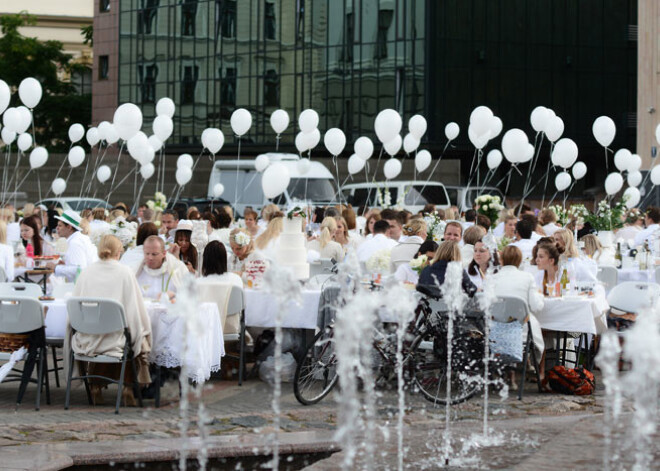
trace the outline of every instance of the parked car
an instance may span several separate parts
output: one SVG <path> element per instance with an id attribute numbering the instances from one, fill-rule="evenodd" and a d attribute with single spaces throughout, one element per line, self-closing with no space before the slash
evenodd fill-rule
<path id="1" fill-rule="evenodd" d="M 447 185 L 446 188 L 451 204 L 457 206 L 461 212 L 468 210 L 473 208 L 475 199 L 481 195 L 486 195 L 499 196 L 504 204 L 505 198 L 502 192 L 497 187 L 473 187 L 459 186 Z"/>
<path id="2" fill-rule="evenodd" d="M 167 209 L 175 209 L 179 215 L 179 219 L 185 219 L 188 209 L 194 206 L 203 214 L 206 210 L 220 206 L 230 206 L 229 202 L 224 199 L 216 198 L 217 199 L 201 198 L 179 198 L 173 206 L 173 201 L 167 204 Z"/>
<path id="3" fill-rule="evenodd" d="M 96 208 L 112 209 L 112 206 L 103 200 L 95 198 L 64 197 L 63 197 L 55 197 L 44 199 L 36 203 L 36 205 L 43 205 L 47 208 L 60 208 L 63 210 L 72 210 L 79 212 L 87 208 L 93 209 Z"/>
<path id="4" fill-rule="evenodd" d="M 214 185 L 221 182 L 224 186 L 223 197 L 231 202 L 237 214 L 241 216 L 248 205 L 258 212 L 265 205 L 271 202 L 285 208 L 297 205 L 332 205 L 337 204 L 337 192 L 333 175 L 322 163 L 314 161 L 310 162 L 309 170 L 302 175 L 298 167 L 300 157 L 294 154 L 278 153 L 267 153 L 270 162 L 280 162 L 289 170 L 290 180 L 287 190 L 276 198 L 270 200 L 264 196 L 261 181 L 263 173 L 257 171 L 255 167 L 255 160 L 248 159 L 216 161 L 209 178 L 208 195 L 212 198 Z M 236 193 L 239 201 L 233 201 Z"/>
<path id="5" fill-rule="evenodd" d="M 447 209 L 450 205 L 450 200 L 444 185 L 438 182 L 412 181 L 387 181 L 385 182 L 367 182 L 343 185 L 342 190 L 345 199 L 355 207 L 364 206 L 381 206 L 385 205 L 394 206 L 399 206 L 403 209 L 416 213 L 422 210 L 426 204 L 433 204 L 438 208 Z"/>

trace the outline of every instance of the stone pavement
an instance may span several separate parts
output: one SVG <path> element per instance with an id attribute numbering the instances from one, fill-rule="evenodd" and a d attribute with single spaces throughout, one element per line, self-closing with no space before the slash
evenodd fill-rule
<path id="1" fill-rule="evenodd" d="M 105 390 L 106 406 L 88 406 L 83 388 L 74 389 L 70 410 L 64 411 L 64 388 L 52 388 L 52 405 L 46 405 L 43 396 L 41 411 L 34 411 L 35 386 L 31 384 L 21 406 L 15 407 L 16 383 L 0 384 L 0 456 L 0 469 L 62 469 L 71 463 L 54 459 L 68 448 L 73 456 L 81 456 L 81 445 L 89 456 L 90 449 L 113 460 L 174 459 L 182 445 L 178 384 L 170 380 L 163 389 L 162 408 L 154 409 L 152 400 L 145 400 L 145 409 L 121 407 L 119 416 L 113 413 L 113 391 Z M 572 469 L 579 460 L 581 469 L 602 469 L 602 390 L 593 396 L 575 397 L 538 393 L 534 384 L 528 383 L 522 402 L 513 396 L 502 399 L 494 392 L 491 396 L 489 421 L 492 432 L 488 441 L 476 435 L 482 431 L 483 401 L 479 396 L 452 408 L 452 452 L 447 466 L 489 469 L 545 469 L 556 468 Z M 201 394 L 205 409 L 203 416 L 213 456 L 225 453 L 229 456 L 241 455 L 237 450 L 264 450 L 274 432 L 271 387 L 257 379 L 250 379 L 240 388 L 236 382 L 214 378 L 203 387 Z M 333 437 L 337 424 L 336 392 L 317 405 L 305 407 L 297 403 L 290 384 L 284 384 L 281 402 L 282 415 L 280 435 L 285 451 L 296 443 L 308 451 L 333 451 Z M 445 409 L 437 408 L 420 396 L 407 394 L 404 431 L 406 455 L 404 462 L 407 469 L 436 469 L 445 463 L 442 458 Z M 379 390 L 377 400 L 376 439 L 380 453 L 368 459 L 377 464 L 376 469 L 396 469 L 396 393 Z M 198 437 L 197 415 L 198 400 L 190 394 L 187 436 Z M 312 465 L 308 469 L 340 469 L 345 455 L 344 450 Z M 364 457 L 358 456 L 358 462 L 364 463 Z"/>

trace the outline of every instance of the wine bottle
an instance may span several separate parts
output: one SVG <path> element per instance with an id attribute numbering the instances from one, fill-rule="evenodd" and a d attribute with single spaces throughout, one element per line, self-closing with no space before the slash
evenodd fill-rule
<path id="1" fill-rule="evenodd" d="M 622 265 L 621 242 L 617 243 L 616 253 L 615 254 L 616 268 L 621 269 Z"/>

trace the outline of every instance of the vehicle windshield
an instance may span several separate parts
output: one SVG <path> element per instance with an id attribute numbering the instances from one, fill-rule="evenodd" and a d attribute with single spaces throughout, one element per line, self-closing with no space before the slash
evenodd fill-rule
<path id="1" fill-rule="evenodd" d="M 336 200 L 336 191 L 331 179 L 316 179 L 292 178 L 289 184 L 288 189 L 289 196 L 291 200 L 309 200 L 313 202 L 330 202 Z"/>
<path id="2" fill-rule="evenodd" d="M 75 211 L 79 212 L 87 208 L 93 209 L 98 207 L 102 207 L 107 209 L 109 205 L 102 201 L 91 199 L 78 199 L 74 200 L 67 201 L 67 202 L 71 208 Z"/>
<path id="3" fill-rule="evenodd" d="M 405 205 L 423 205 L 427 204 L 442 205 L 449 205 L 449 202 L 443 186 L 433 185 L 415 185 L 409 189 L 405 197 Z"/>

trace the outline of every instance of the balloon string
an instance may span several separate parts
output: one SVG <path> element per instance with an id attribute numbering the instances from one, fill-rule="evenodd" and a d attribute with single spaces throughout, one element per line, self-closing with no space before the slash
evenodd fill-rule
<path id="1" fill-rule="evenodd" d="M 16 207 L 17 194 L 16 185 L 16 184 L 18 180 L 18 172 L 21 153 L 18 153 L 17 156 L 16 164 L 14 174 L 15 175 L 11 178 L 14 179 L 15 188 L 14 193 L 14 207 Z M 9 146 L 10 150 L 11 152 L 11 146 Z"/>
<path id="2" fill-rule="evenodd" d="M 652 186 L 648 193 L 642 201 L 636 206 L 641 207 L 642 207 L 647 200 L 652 196 L 655 185 L 652 185 Z"/>
<path id="3" fill-rule="evenodd" d="M 466 195 L 469 191 L 474 175 L 473 171 L 474 167 L 475 159 L 477 159 L 476 169 L 477 168 L 478 170 L 479 165 L 480 165 L 483 154 L 484 153 L 480 150 L 475 148 L 475 151 L 473 155 L 472 163 L 469 177 L 466 190 Z M 477 185 L 478 187 L 478 183 L 477 181 Z"/>
<path id="4" fill-rule="evenodd" d="M 276 137 L 276 152 L 280 151 L 279 150 L 280 136 L 280 135 L 281 134 L 277 134 Z"/>
<path id="5" fill-rule="evenodd" d="M 30 168 L 24 176 L 22 180 L 20 182 L 15 188 L 15 194 L 22 185 L 25 180 L 28 176 L 32 170 L 32 168 Z"/>
<path id="6" fill-rule="evenodd" d="M 558 192 L 557 190 L 553 195 L 549 202 L 548 207 L 552 205 L 552 203 L 554 200 Z"/>
<path id="7" fill-rule="evenodd" d="M 123 184 L 125 180 L 131 176 L 135 171 L 135 167 L 128 172 L 116 186 L 113 186 L 113 183 L 111 183 L 111 189 L 107 196 L 107 198 L 106 202 L 109 203 L 110 195 L 119 187 Z M 115 174 L 117 173 L 115 170 Z"/>
<path id="8" fill-rule="evenodd" d="M 173 201 L 174 196 L 175 196 L 176 191 L 179 185 L 177 184 L 179 183 L 175 183 L 175 184 L 172 191 L 170 198 L 168 198 L 168 202 Z"/>
<path id="9" fill-rule="evenodd" d="M 6 193 L 8 187 L 7 183 L 9 171 L 8 173 L 7 169 L 10 165 L 10 157 L 11 157 L 8 151 L 6 149 L 5 153 L 5 157 L 3 167 L 3 171 L 2 194 L 2 198 L 3 202 L 5 201 Z"/>
<path id="10" fill-rule="evenodd" d="M 194 172 L 199 162 L 201 157 L 204 153 L 204 147 L 198 156 L 192 168 L 192 172 Z"/>
<path id="11" fill-rule="evenodd" d="M 101 146 L 100 144 L 96 154 L 95 161 L 90 177 L 90 181 L 88 183 L 86 190 L 88 196 L 91 191 L 91 187 L 94 181 L 95 176 L 97 171 L 101 164 L 109 148 L 109 145 L 106 145 L 105 149 L 99 160 L 100 149 L 101 151 Z M 92 153 L 90 150 L 90 159 L 92 155 Z M 86 179 L 86 172 L 85 177 Z M 123 147 L 123 142 L 122 145 Z"/>
<path id="12" fill-rule="evenodd" d="M 131 214 L 133 214 L 136 210 L 138 206 L 142 193 L 144 187 L 147 181 L 148 180 L 144 179 L 140 186 L 137 197 L 134 201 L 134 202 L 133 206 L 131 210 Z"/>
<path id="13" fill-rule="evenodd" d="M 382 145 L 381 144 L 381 149 L 379 155 L 372 179 L 372 183 L 375 182 L 376 175 L 378 170 L 378 166 L 384 150 L 384 146 Z M 371 186 L 369 186 L 366 200 L 368 205 L 370 200 L 371 188 L 372 190 Z M 369 182 L 369 179 L 367 174 L 367 182 Z"/>
<path id="14" fill-rule="evenodd" d="M 532 178 L 531 178 L 535 171 L 538 163 L 543 142 L 543 132 L 538 132 L 535 139 L 535 153 L 532 160 L 531 164 L 529 168 L 528 175 L 524 185 L 523 191 L 523 195 L 527 194 L 529 189 L 529 185 L 531 184 Z M 538 141 L 540 136 L 540 144 Z M 523 200 L 526 198 L 523 196 Z M 538 148 L 536 147 L 538 143 Z"/>
<path id="15" fill-rule="evenodd" d="M 544 207 L 545 197 L 547 190 L 548 179 L 551 166 L 551 161 L 549 160 L 547 165 L 547 169 L 544 178 L 544 187 L 542 201 L 542 208 Z M 554 168 L 554 166 L 551 167 Z"/>
<path id="16" fill-rule="evenodd" d="M 235 192 L 234 205 L 234 207 L 237 211 L 238 197 L 238 189 L 239 167 L 240 160 L 241 142 L 241 136 L 237 136 L 238 138 L 237 160 L 236 171 Z"/>
<path id="17" fill-rule="evenodd" d="M 338 167 L 337 156 L 333 154 L 332 160 L 334 164 L 336 172 L 336 180 L 338 187 L 337 191 L 338 193 L 338 197 L 339 203 L 341 206 L 342 199 L 341 201 L 342 193 L 342 186 L 344 185 L 340 185 L 339 180 L 339 172 Z"/>
<path id="18" fill-rule="evenodd" d="M 494 175 L 495 171 L 495 169 L 489 169 L 485 177 L 481 187 L 480 189 L 480 193 L 483 193 L 484 190 L 487 185 L 487 184 Z"/>
<path id="19" fill-rule="evenodd" d="M 40 181 L 40 173 L 38 168 L 36 171 L 37 179 L 38 191 L 39 197 L 39 201 L 43 200 L 42 199 L 42 193 Z"/>
<path id="20" fill-rule="evenodd" d="M 5 202 L 6 194 L 10 189 L 17 172 L 18 168 L 17 165 L 12 175 L 8 175 L 9 172 L 5 171 L 6 175 L 3 176 L 4 181 L 3 186 L 3 203 Z M 5 153 L 6 167 L 4 168 L 11 167 L 8 163 L 10 159 L 11 155 L 10 149 L 12 145 L 8 145 Z M 20 150 L 17 154 L 17 164 L 21 154 Z M 7 199 L 11 202 L 11 197 Z"/>
<path id="21" fill-rule="evenodd" d="M 90 156 L 86 160 L 85 170 L 81 184 L 81 187 L 79 197 L 82 197 L 83 190 L 85 186 L 84 187 L 84 183 L 87 177 L 88 168 L 89 166 L 89 162 L 94 154 L 92 153 L 93 147 L 90 151 Z M 96 161 L 98 160 L 98 156 L 99 154 L 104 141 L 99 142 L 99 147 L 97 151 L 96 157 Z M 107 143 L 106 142 L 106 151 L 108 147 Z M 95 172 L 95 170 L 93 174 L 94 176 Z M 60 169 L 62 168 L 61 166 Z"/>
<path id="22" fill-rule="evenodd" d="M 548 174 L 550 170 L 550 162 L 548 162 L 548 166 L 546 171 L 544 175 L 530 188 L 528 190 L 525 194 L 524 192 L 524 198 L 526 198 L 530 196 L 534 190 Z"/>
<path id="23" fill-rule="evenodd" d="M 607 148 L 606 146 L 604 151 L 605 153 L 606 172 L 607 173 L 609 173 L 609 169 L 607 152 Z"/>
<path id="24" fill-rule="evenodd" d="M 448 140 L 440 156 L 436 162 L 429 175 L 425 182 L 420 191 L 419 190 L 420 195 L 423 195 L 424 190 L 427 185 L 431 179 L 433 175 L 433 174 L 438 167 L 447 149 L 450 144 L 451 140 Z"/>

